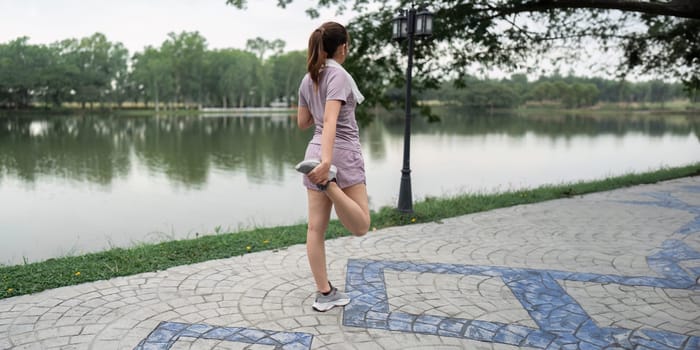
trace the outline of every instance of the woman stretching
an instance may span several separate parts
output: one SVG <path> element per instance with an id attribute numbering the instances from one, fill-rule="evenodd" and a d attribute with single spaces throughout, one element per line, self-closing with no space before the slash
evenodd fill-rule
<path id="1" fill-rule="evenodd" d="M 359 132 L 355 116 L 355 106 L 365 100 L 353 79 L 342 66 L 348 53 L 349 36 L 343 25 L 328 21 L 312 32 L 309 41 L 307 59 L 307 73 L 304 77 L 299 88 L 298 126 L 303 129 L 315 126 L 314 134 L 307 147 L 304 160 L 296 166 L 296 170 L 305 174 L 303 182 L 307 189 L 308 205 L 307 255 L 318 293 L 312 307 L 317 311 L 324 312 L 334 307 L 347 305 L 350 300 L 346 294 L 339 291 L 330 283 L 327 273 L 325 249 L 325 233 L 328 226 L 332 206 L 342 224 L 355 236 L 362 236 L 369 230 L 370 221 L 364 165 L 359 139 Z"/>

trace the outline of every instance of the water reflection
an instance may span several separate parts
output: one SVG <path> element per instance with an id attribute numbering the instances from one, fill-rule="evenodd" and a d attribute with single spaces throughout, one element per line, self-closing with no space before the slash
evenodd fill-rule
<path id="1" fill-rule="evenodd" d="M 500 133 L 515 136 L 521 136 L 529 133 L 556 138 L 585 135 L 590 136 L 597 136 L 610 134 L 621 136 L 625 134 L 638 132 L 650 136 L 659 136 L 665 134 L 685 135 L 693 131 L 700 141 L 700 116 L 695 117 L 680 115 L 628 115 L 554 114 L 547 112 L 523 115 L 515 113 L 486 114 L 482 111 L 478 111 L 459 109 L 445 108 L 436 110 L 441 119 L 438 123 L 429 123 L 420 118 L 414 118 L 412 134 L 478 135 Z M 404 121 L 402 116 L 394 114 L 384 117 L 387 130 L 392 134 L 403 135 Z"/>
<path id="2" fill-rule="evenodd" d="M 15 176 L 26 182 L 35 182 L 38 176 L 61 177 L 107 185 L 115 178 L 124 177 L 130 172 L 130 151 L 152 172 L 166 174 L 168 178 L 184 186 L 198 188 L 205 184 L 210 170 L 242 171 L 254 182 L 281 182 L 286 169 L 297 161 L 303 152 L 310 133 L 297 130 L 293 116 L 237 117 L 122 117 L 84 116 L 80 117 L 1 117 L 0 123 L 0 176 Z M 437 123 L 429 123 L 419 118 L 413 120 L 413 135 L 471 135 L 504 134 L 515 137 L 521 137 L 528 133 L 559 139 L 582 135 L 590 136 L 613 135 L 621 136 L 636 132 L 653 137 L 669 134 L 682 136 L 693 132 L 700 141 L 700 121 L 682 116 L 660 117 L 597 117 L 570 115 L 561 116 L 473 115 L 468 110 L 441 110 L 442 120 Z M 393 137 L 402 137 L 404 132 L 403 118 L 388 114 L 363 129 L 362 140 L 374 160 L 385 159 L 387 134 Z"/>
<path id="3" fill-rule="evenodd" d="M 304 150 L 309 133 L 296 130 L 296 121 L 288 116 L 266 117 L 229 117 L 223 118 L 193 117 L 171 117 L 149 118 L 84 116 L 86 117 L 17 118 L 0 118 L 0 175 L 17 177 L 26 182 L 35 182 L 39 176 L 59 177 L 108 185 L 113 179 L 126 176 L 129 172 L 131 151 L 152 172 L 166 174 L 168 178 L 182 185 L 199 187 L 206 183 L 209 172 L 213 169 L 232 171 L 243 171 L 247 177 L 255 181 L 281 181 L 284 169 L 295 163 Z"/>
<path id="4" fill-rule="evenodd" d="M 255 226 L 269 226 L 302 222 L 306 214 L 305 192 L 293 167 L 303 154 L 312 130 L 299 131 L 293 116 L 188 116 L 142 117 L 88 116 L 0 116 L 0 241 L 0 263 L 20 263 L 25 256 L 30 261 L 152 241 L 185 238 L 213 232 L 219 226 L 223 231 Z M 441 123 L 429 123 L 416 117 L 412 132 L 412 177 L 414 198 L 477 191 L 591 179 L 609 175 L 700 161 L 700 119 L 681 116 L 615 116 L 479 114 L 471 111 L 443 109 Z M 361 138 L 366 159 L 371 208 L 396 204 L 401 169 L 404 126 L 402 113 L 379 115 L 373 123 L 361 129 Z"/>
<path id="5" fill-rule="evenodd" d="M 30 118 L 2 118 L 0 122 L 0 175 L 11 175 L 16 176 L 26 182 L 33 182 L 41 175 L 47 175 L 64 177 L 103 184 L 108 184 L 115 177 L 125 175 L 129 170 L 128 150 L 129 146 L 127 142 L 120 142 L 120 133 L 114 130 L 115 125 L 111 119 L 79 118 L 38 119 Z"/>

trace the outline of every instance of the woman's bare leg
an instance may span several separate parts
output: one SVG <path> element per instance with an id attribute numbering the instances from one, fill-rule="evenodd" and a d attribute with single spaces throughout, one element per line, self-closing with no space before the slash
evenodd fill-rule
<path id="1" fill-rule="evenodd" d="M 329 182 L 326 191 L 327 197 L 331 199 L 337 215 L 343 225 L 355 236 L 362 236 L 368 232 L 370 224 L 370 219 L 368 203 L 368 197 L 365 184 L 358 184 L 342 189 L 334 182 Z"/>
<path id="2" fill-rule="evenodd" d="M 330 219 L 330 212 L 333 202 L 322 192 L 307 189 L 308 201 L 308 219 L 307 240 L 306 244 L 309 263 L 316 285 L 318 291 L 325 292 L 329 291 L 329 285 L 327 273 L 325 247 L 325 235 Z"/>

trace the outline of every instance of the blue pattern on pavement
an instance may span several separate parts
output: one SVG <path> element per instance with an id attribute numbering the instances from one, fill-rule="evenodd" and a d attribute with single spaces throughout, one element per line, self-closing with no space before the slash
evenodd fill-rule
<path id="1" fill-rule="evenodd" d="M 345 326 L 382 329 L 452 337 L 544 349 L 601 349 L 612 346 L 627 348 L 644 347 L 654 349 L 700 349 L 700 337 L 690 336 L 663 331 L 647 330 L 634 330 L 612 327 L 598 327 L 582 307 L 558 284 L 556 280 L 603 283 L 614 283 L 629 286 L 643 286 L 665 288 L 700 290 L 694 279 L 687 274 L 679 271 L 666 271 L 665 278 L 635 276 L 631 277 L 588 273 L 575 273 L 551 270 L 520 269 L 503 267 L 429 263 L 416 263 L 399 261 L 349 260 L 345 290 L 351 298 L 351 303 L 345 307 L 343 322 Z M 539 327 L 533 328 L 515 324 L 390 311 L 384 276 L 384 270 L 405 272 L 471 275 L 501 278 Z M 690 259 L 700 259 L 700 253 L 692 251 L 681 242 L 667 245 L 656 259 L 685 252 Z"/>
<path id="2" fill-rule="evenodd" d="M 598 327 L 581 305 L 560 286 L 557 280 L 561 280 L 607 284 L 612 283 L 630 286 L 683 289 L 699 291 L 698 279 L 700 269 L 685 269 L 679 264 L 683 261 L 700 259 L 700 254 L 680 240 L 666 240 L 659 251 L 647 257 L 648 266 L 662 277 L 629 276 L 501 267 L 430 263 L 416 263 L 405 261 L 349 260 L 346 283 L 346 290 L 352 301 L 345 308 L 343 322 L 345 326 L 382 329 L 452 337 L 544 349 L 603 349 L 607 348 L 644 349 L 700 349 L 700 337 L 649 329 L 627 329 L 616 327 Z M 420 314 L 412 314 L 390 310 L 384 277 L 384 270 L 445 274 L 472 275 L 501 278 L 538 326 L 534 328 L 515 324 Z M 700 232 L 700 207 L 689 204 L 668 193 L 647 193 L 654 201 L 620 201 L 629 204 L 652 205 L 686 211 L 696 215 L 694 219 L 680 228 L 674 233 L 689 234 Z M 700 186 L 683 186 L 684 191 L 700 194 Z"/>
<path id="3" fill-rule="evenodd" d="M 283 332 L 234 327 L 219 327 L 203 324 L 191 324 L 172 322 L 161 322 L 155 330 L 145 339 L 139 343 L 135 350 L 165 350 L 170 349 L 181 337 L 188 337 L 198 339 L 217 340 L 229 342 L 263 345 L 271 345 L 277 350 L 306 350 L 310 349 L 313 338 L 311 334 L 295 332 Z"/>
<path id="4" fill-rule="evenodd" d="M 700 233 L 700 206 L 693 205 L 685 202 L 677 198 L 670 193 L 666 192 L 653 192 L 644 194 L 657 200 L 655 201 L 617 201 L 619 202 L 628 204 L 645 205 L 657 206 L 665 208 L 680 210 L 688 212 L 696 216 L 695 218 L 681 227 L 673 233 L 687 234 Z M 686 192 L 695 193 L 700 193 L 700 186 L 682 186 L 681 188 Z"/>

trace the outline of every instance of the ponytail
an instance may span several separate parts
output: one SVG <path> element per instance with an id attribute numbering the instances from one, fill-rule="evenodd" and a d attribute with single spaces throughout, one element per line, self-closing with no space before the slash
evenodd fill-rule
<path id="1" fill-rule="evenodd" d="M 307 58 L 307 70 L 317 90 L 321 71 L 325 65 L 326 59 L 332 57 L 339 46 L 348 42 L 349 38 L 348 34 L 344 26 L 334 22 L 326 22 L 313 31 L 309 39 Z"/>
<path id="2" fill-rule="evenodd" d="M 311 34 L 309 41 L 307 63 L 307 70 L 316 88 L 318 85 L 321 68 L 325 65 L 326 55 L 323 44 L 324 27 L 320 27 Z"/>

